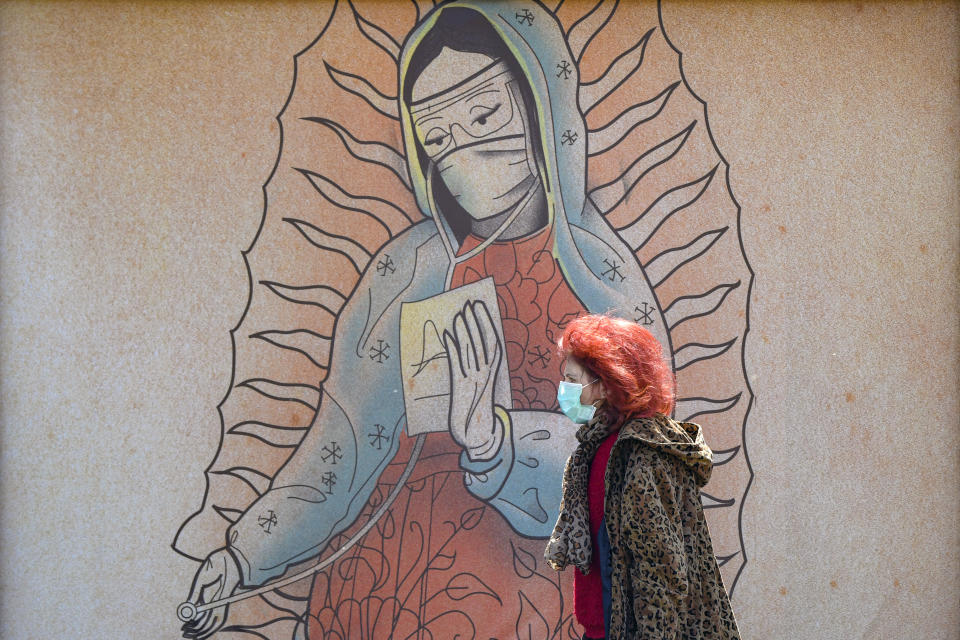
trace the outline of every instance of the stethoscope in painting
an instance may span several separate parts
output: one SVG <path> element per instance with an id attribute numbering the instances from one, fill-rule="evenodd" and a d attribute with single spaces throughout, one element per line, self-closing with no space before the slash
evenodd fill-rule
<path id="1" fill-rule="evenodd" d="M 178 618 L 185 623 L 196 618 L 200 613 L 226 605 L 260 595 L 303 579 L 323 570 L 345 554 L 373 528 L 396 499 L 412 472 L 422 450 L 426 434 L 422 434 L 417 437 L 409 459 L 396 485 L 368 522 L 334 553 L 310 567 L 290 576 L 279 579 L 257 588 L 236 593 L 228 597 L 197 605 L 189 601 L 179 604 L 177 611 Z"/>
<path id="2" fill-rule="evenodd" d="M 198 605 L 186 600 L 178 606 L 177 613 L 179 619 L 184 622 L 189 622 L 205 611 L 260 595 L 303 579 L 323 570 L 345 554 L 374 526 L 386 512 L 399 494 L 411 474 L 423 447 L 425 435 L 421 434 L 417 438 L 411 455 L 395 487 L 368 522 L 336 551 L 316 564 L 293 575 L 281 578 L 260 587 L 240 592 L 227 597 Z M 457 256 L 451 245 L 446 231 L 441 222 L 432 199 L 432 188 L 427 188 L 430 195 L 430 205 L 434 212 L 433 218 L 446 249 L 452 260 L 445 279 L 444 291 L 449 289 L 455 265 L 465 261 L 480 253 L 499 237 L 503 231 L 511 225 L 525 208 L 541 185 L 541 181 L 538 175 L 522 197 L 515 209 L 498 227 L 492 234 L 479 245 L 463 255 Z"/>

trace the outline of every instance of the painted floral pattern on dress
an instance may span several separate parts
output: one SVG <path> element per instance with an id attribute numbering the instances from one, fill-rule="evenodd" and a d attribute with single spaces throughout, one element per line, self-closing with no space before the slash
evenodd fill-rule
<path id="1" fill-rule="evenodd" d="M 479 254 L 458 264 L 455 268 L 451 286 L 455 288 L 489 277 L 494 280 L 502 323 L 511 382 L 513 409 L 557 409 L 556 384 L 562 376 L 562 365 L 556 353 L 556 343 L 567 323 L 587 311 L 565 280 L 549 248 L 553 244 L 552 229 L 548 228 L 533 235 L 515 240 L 495 242 Z M 482 239 L 468 235 L 463 244 L 460 254 L 468 252 L 480 244 Z"/>

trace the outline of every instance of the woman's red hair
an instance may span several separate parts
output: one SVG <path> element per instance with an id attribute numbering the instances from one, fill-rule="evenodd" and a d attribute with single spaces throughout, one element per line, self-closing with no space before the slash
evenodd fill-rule
<path id="1" fill-rule="evenodd" d="M 588 315 L 577 318 L 568 324 L 557 346 L 562 358 L 572 357 L 600 378 L 607 390 L 607 402 L 623 417 L 648 417 L 658 413 L 669 415 L 673 410 L 675 399 L 675 379 L 671 367 L 664 358 L 661 345 L 651 333 L 636 323 L 604 315 Z"/>

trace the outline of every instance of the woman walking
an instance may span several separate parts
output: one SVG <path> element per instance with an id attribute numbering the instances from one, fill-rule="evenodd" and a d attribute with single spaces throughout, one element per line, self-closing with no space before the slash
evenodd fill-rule
<path id="1" fill-rule="evenodd" d="M 565 415 L 583 425 L 576 434 L 579 445 L 569 459 L 564 472 L 561 512 L 544 555 L 556 571 L 574 565 L 574 613 L 585 630 L 583 638 L 718 640 L 739 639 L 739 632 L 716 561 L 700 499 L 700 489 L 709 481 L 713 458 L 698 424 L 677 422 L 669 417 L 674 405 L 674 375 L 663 357 L 661 346 L 649 332 L 631 321 L 591 314 L 569 323 L 558 345 L 564 361 L 564 378 L 558 388 L 558 402 Z"/>

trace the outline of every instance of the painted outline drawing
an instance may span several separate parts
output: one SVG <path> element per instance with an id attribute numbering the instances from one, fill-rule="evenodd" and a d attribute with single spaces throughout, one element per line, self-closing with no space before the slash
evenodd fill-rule
<path id="1" fill-rule="evenodd" d="M 184 576 L 183 634 L 192 638 L 580 638 L 572 607 L 572 572 L 555 573 L 543 559 L 543 547 L 557 518 L 563 465 L 575 446 L 575 427 L 555 406 L 561 364 L 553 346 L 567 322 L 583 313 L 608 312 L 641 322 L 662 342 L 671 357 L 679 386 L 675 418 L 700 422 L 715 456 L 715 474 L 702 497 L 724 580 L 732 595 L 746 561 L 740 513 L 752 479 L 744 438 L 752 398 L 743 360 L 752 276 L 740 239 L 739 207 L 729 186 L 728 166 L 710 134 L 705 106 L 683 77 L 681 54 L 667 38 L 658 3 L 457 0 L 436 5 L 424 0 L 389 3 L 334 2 L 317 38 L 294 57 L 294 83 L 278 119 L 281 135 L 276 165 L 265 183 L 262 223 L 245 257 L 250 279 L 249 303 L 233 335 L 234 359 L 230 390 L 218 408 L 222 419 L 221 444 L 205 474 L 207 487 L 199 508 L 179 526 L 173 549 L 199 562 L 196 576 Z"/>

